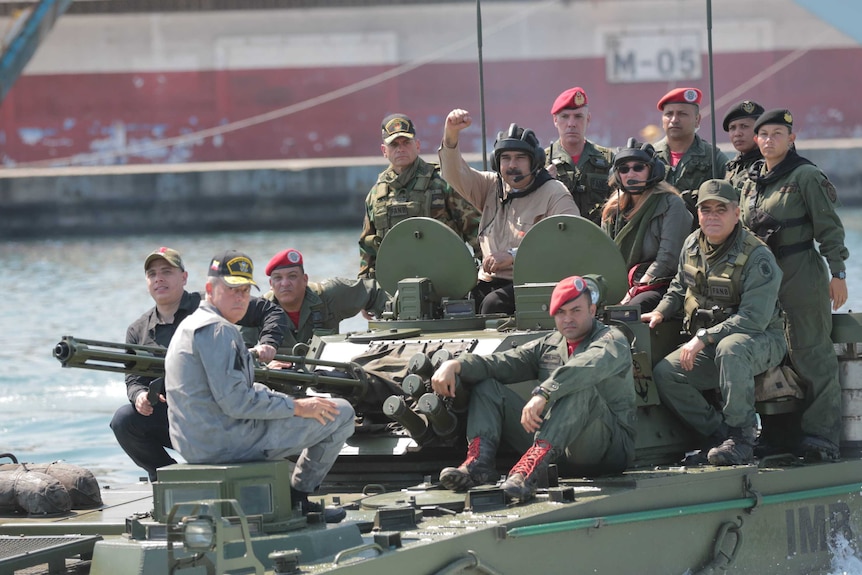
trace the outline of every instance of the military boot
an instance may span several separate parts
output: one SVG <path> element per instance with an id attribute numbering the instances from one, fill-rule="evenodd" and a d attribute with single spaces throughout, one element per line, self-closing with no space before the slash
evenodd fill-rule
<path id="1" fill-rule="evenodd" d="M 813 435 L 806 435 L 800 443 L 800 449 L 806 462 L 833 462 L 840 460 L 840 449 L 831 441 L 822 437 Z"/>
<path id="2" fill-rule="evenodd" d="M 510 471 L 506 480 L 501 484 L 501 488 L 507 495 L 522 502 L 528 501 L 534 497 L 540 480 L 547 478 L 548 464 L 555 458 L 556 453 L 550 443 L 544 440 L 537 440 L 534 444 L 521 458 Z"/>
<path id="3" fill-rule="evenodd" d="M 751 463 L 753 459 L 753 453 L 756 440 L 756 433 L 754 427 L 730 427 L 727 439 L 720 445 L 709 450 L 708 455 L 708 460 L 710 464 L 718 466 L 743 465 Z"/>
<path id="4" fill-rule="evenodd" d="M 439 481 L 445 488 L 455 491 L 463 491 L 479 485 L 494 482 L 498 476 L 495 464 L 496 451 L 497 447 L 496 443 L 481 437 L 476 437 L 469 442 L 466 460 L 459 467 L 447 467 L 440 472 Z"/>
<path id="5" fill-rule="evenodd" d="M 707 456 L 710 450 L 721 445 L 729 437 L 729 428 L 723 420 L 717 429 L 707 437 L 702 442 L 698 450 L 688 455 L 683 459 L 682 464 L 686 466 L 703 466 L 709 463 Z"/>

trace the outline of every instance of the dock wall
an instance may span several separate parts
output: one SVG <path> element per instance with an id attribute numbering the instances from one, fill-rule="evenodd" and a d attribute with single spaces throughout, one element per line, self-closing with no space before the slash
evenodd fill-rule
<path id="1" fill-rule="evenodd" d="M 284 161 L 118 166 L 90 168 L 0 170 L 0 211 L 3 215 L 0 240 L 92 235 L 102 236 L 172 232 L 202 232 L 355 227 L 358 235 L 362 223 L 364 198 L 385 165 L 382 158 L 359 158 L 350 160 Z M 862 173 L 859 147 L 825 147 L 799 151 L 822 168 L 837 187 L 843 206 L 862 205 Z M 467 157 L 477 167 L 480 163 L 480 158 L 474 155 Z"/>

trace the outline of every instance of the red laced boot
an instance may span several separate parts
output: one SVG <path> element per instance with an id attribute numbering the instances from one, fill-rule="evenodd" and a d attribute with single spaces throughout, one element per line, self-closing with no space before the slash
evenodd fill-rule
<path id="1" fill-rule="evenodd" d="M 509 496 L 522 502 L 532 499 L 535 495 L 540 479 L 547 478 L 548 465 L 552 456 L 553 448 L 549 442 L 544 440 L 537 440 L 533 445 L 512 468 L 506 480 L 501 484 L 501 488 Z"/>
<path id="2" fill-rule="evenodd" d="M 498 475 L 495 467 L 496 443 L 480 437 L 475 437 L 469 444 L 465 461 L 459 467 L 447 467 L 442 470 L 439 477 L 439 481 L 445 488 L 455 491 L 463 491 L 479 485 L 494 482 Z"/>

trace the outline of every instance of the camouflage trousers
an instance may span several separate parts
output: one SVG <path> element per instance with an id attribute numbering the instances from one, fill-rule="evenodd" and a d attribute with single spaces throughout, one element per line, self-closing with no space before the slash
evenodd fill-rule
<path id="1" fill-rule="evenodd" d="M 754 376 L 780 363 L 786 352 L 786 344 L 782 332 L 768 332 L 759 335 L 733 334 L 725 337 L 716 344 L 707 346 L 696 355 L 692 371 L 685 371 L 680 364 L 680 349 L 676 350 L 657 363 L 653 370 L 653 377 L 662 403 L 691 427 L 704 436 L 708 436 L 717 430 L 723 419 L 729 427 L 754 427 L 756 423 L 754 391 Z M 717 388 L 721 394 L 722 409 L 718 411 L 701 392 Z"/>
<path id="2" fill-rule="evenodd" d="M 616 419 L 595 387 L 590 386 L 559 399 L 545 409 L 543 426 L 534 434 L 528 433 L 520 423 L 521 413 L 526 401 L 510 387 L 494 379 L 486 379 L 475 385 L 471 392 L 467 425 L 467 441 L 477 437 L 489 439 L 499 445 L 505 443 L 519 453 L 525 453 L 533 444 L 534 440 L 546 440 L 558 452 L 559 458 L 556 462 L 563 473 L 588 476 L 620 472 L 626 468 L 627 458 L 622 441 L 615 441 L 625 433 L 620 429 Z"/>

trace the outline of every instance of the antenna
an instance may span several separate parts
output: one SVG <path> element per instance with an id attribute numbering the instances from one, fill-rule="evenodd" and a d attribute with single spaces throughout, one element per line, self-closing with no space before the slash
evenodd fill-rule
<path id="1" fill-rule="evenodd" d="M 488 171 L 487 152 L 487 144 L 485 136 L 486 132 L 485 104 L 484 95 L 483 49 L 482 32 L 481 4 L 481 0 L 476 0 L 477 18 L 477 37 L 478 59 L 479 74 L 480 94 L 480 113 L 482 141 L 482 151 L 483 171 Z"/>
<path id="2" fill-rule="evenodd" d="M 708 57 L 709 79 L 710 115 L 712 138 L 713 153 L 711 155 L 710 161 L 712 172 L 712 179 L 716 179 L 716 168 L 715 161 L 717 148 L 716 139 L 715 108 L 713 62 L 712 31 L 712 0 L 707 0 L 706 4 L 707 16 Z"/>

